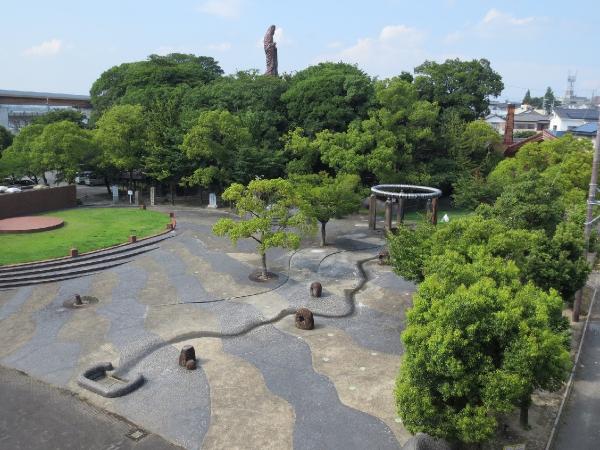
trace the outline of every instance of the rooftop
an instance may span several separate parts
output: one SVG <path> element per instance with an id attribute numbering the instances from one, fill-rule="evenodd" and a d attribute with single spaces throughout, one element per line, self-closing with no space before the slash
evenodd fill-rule
<path id="1" fill-rule="evenodd" d="M 37 92 L 27 91 L 5 90 L 0 89 L 0 97 L 9 97 L 32 98 L 43 98 L 63 100 L 75 100 L 90 101 L 90 95 L 69 94 L 57 93 Z"/>
<path id="2" fill-rule="evenodd" d="M 555 108 L 554 111 L 557 116 L 562 118 L 573 119 L 588 120 L 593 121 L 597 121 L 599 117 L 599 113 L 598 109 L 589 109 L 567 108 Z"/>

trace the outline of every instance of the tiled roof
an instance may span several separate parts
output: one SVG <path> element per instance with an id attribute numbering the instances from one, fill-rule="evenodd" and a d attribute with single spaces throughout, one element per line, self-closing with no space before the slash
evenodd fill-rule
<path id="1" fill-rule="evenodd" d="M 582 120 L 597 121 L 599 117 L 599 109 L 589 109 L 567 108 L 555 108 L 554 111 L 558 116 L 562 118 Z"/>

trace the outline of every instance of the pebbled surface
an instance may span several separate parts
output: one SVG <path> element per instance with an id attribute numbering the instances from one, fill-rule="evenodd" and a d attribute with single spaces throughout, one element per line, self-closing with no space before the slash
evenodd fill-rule
<path id="1" fill-rule="evenodd" d="M 88 277 L 0 293 L 0 340 L 7 343 L 0 355 L 0 364 L 13 367 L 57 386 L 69 388 L 99 406 L 120 415 L 186 448 L 268 448 L 331 449 L 398 448 L 409 436 L 394 415 L 393 385 L 402 351 L 399 336 L 414 287 L 393 274 L 387 268 L 366 262 L 363 266 L 370 279 L 364 285 L 358 263 L 376 256 L 383 242 L 380 234 L 365 232 L 361 220 L 333 221 L 328 226 L 328 240 L 335 245 L 321 249 L 309 245 L 296 253 L 273 249 L 268 255 L 269 269 L 280 277 L 267 283 L 253 283 L 247 277 L 259 264 L 252 241 L 241 241 L 236 248 L 209 232 L 220 215 L 216 212 L 177 212 L 178 236 L 160 243 L 160 249 L 140 256 L 134 261 Z M 108 400 L 78 387 L 74 381 L 83 369 L 101 361 L 111 361 L 116 368 L 115 375 L 126 379 L 129 373 L 141 372 L 147 381 L 141 388 L 126 396 Z M 316 329 L 304 332 L 294 329 L 292 312 L 303 305 L 315 313 Z M 180 347 L 191 342 L 195 346 L 199 369 L 189 372 L 176 364 Z M 79 311 L 61 308 L 62 302 L 75 293 L 99 297 L 99 303 Z M 315 300 L 309 296 L 310 282 L 317 280 L 324 285 L 323 297 Z M 347 291 L 361 287 L 353 300 Z"/>

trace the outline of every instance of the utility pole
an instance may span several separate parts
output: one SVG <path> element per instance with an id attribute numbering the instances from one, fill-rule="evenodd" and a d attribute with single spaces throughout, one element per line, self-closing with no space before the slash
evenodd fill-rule
<path id="1" fill-rule="evenodd" d="M 593 218 L 593 209 L 595 205 L 600 205 L 600 201 L 596 201 L 596 193 L 598 190 L 598 173 L 600 162 L 600 118 L 599 116 L 598 127 L 594 147 L 593 163 L 587 203 L 587 211 L 584 232 L 585 251 L 584 252 L 587 260 L 588 257 L 589 243 L 593 224 L 600 218 L 600 216 Z M 580 313 L 583 293 L 583 289 L 580 289 L 576 294 L 573 309 L 572 318 L 574 322 L 578 322 Z"/>

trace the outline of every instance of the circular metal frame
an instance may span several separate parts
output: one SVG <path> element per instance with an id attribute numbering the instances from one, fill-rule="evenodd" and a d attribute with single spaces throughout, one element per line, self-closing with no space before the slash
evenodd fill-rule
<path id="1" fill-rule="evenodd" d="M 424 186 L 401 184 L 384 184 L 371 187 L 371 192 L 378 196 L 412 199 L 432 199 L 441 197 L 442 193 L 440 189 Z M 389 191 L 389 189 L 399 190 L 400 192 Z M 414 192 L 404 192 L 404 190 L 405 190 Z"/>

